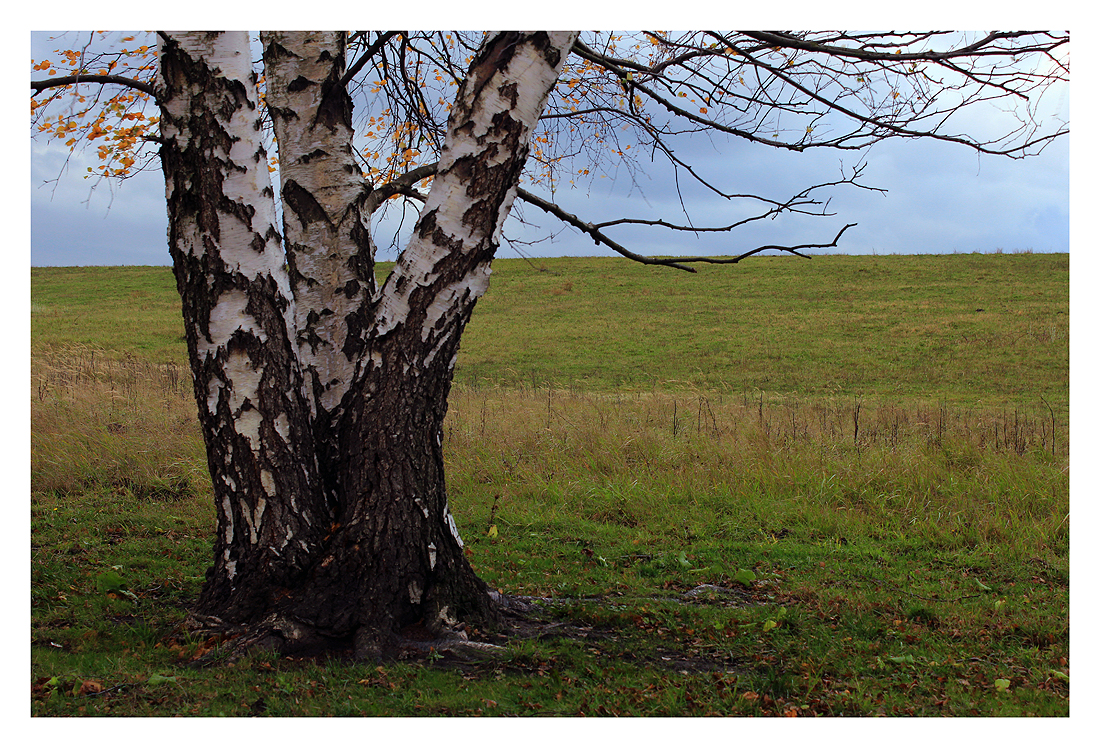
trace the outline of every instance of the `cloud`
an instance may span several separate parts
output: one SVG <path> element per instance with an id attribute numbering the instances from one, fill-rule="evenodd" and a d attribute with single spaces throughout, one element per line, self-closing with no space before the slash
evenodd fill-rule
<path id="1" fill-rule="evenodd" d="M 1069 250 L 1069 138 L 1058 139 L 1039 156 L 1023 160 L 978 155 L 962 145 L 924 141 L 887 141 L 862 154 L 820 151 L 793 153 L 711 135 L 680 139 L 676 154 L 697 166 L 703 177 L 727 190 L 785 200 L 811 184 L 837 179 L 842 165 L 849 171 L 861 157 L 867 163 L 862 182 L 888 191 L 885 195 L 842 186 L 821 194 L 834 216 L 822 218 L 791 216 L 757 222 L 727 234 L 689 234 L 653 227 L 617 227 L 607 233 L 634 251 L 645 254 L 735 254 L 766 244 L 828 243 L 844 223 L 859 223 L 845 234 L 837 251 L 852 253 L 966 252 L 1026 249 L 1065 252 Z M 32 265 L 169 264 L 163 181 L 159 172 L 148 172 L 115 186 L 83 178 L 92 159 L 82 154 L 69 155 L 64 147 L 37 142 L 32 145 L 31 204 L 31 261 Z M 640 163 L 644 170 L 635 184 L 621 172 L 555 195 L 562 206 L 585 220 L 597 222 L 624 216 L 686 222 L 682 201 L 696 225 L 725 225 L 761 210 L 751 201 L 723 199 L 682 178 L 678 184 L 666 163 Z M 554 239 L 530 246 L 502 247 L 500 255 L 561 255 L 611 254 L 591 239 L 528 206 L 519 206 L 504 235 L 530 241 L 553 234 Z M 955 128 L 985 130 L 998 122 L 995 110 L 977 110 L 961 112 Z M 1044 116 L 1066 115 L 1069 87 L 1046 96 Z M 378 226 L 380 257 L 394 256 L 384 248 L 397 230 L 397 221 L 390 219 Z M 32 34 L 32 43 L 41 48 L 46 35 Z"/>
<path id="2" fill-rule="evenodd" d="M 167 247 L 167 220 L 163 178 L 159 171 L 143 172 L 119 184 L 84 176 L 94 161 L 81 152 L 69 154 L 66 148 L 36 143 L 32 145 L 31 194 L 31 264 L 36 266 L 103 265 L 170 265 Z"/>
<path id="3" fill-rule="evenodd" d="M 837 253 L 924 253 L 1019 250 L 1068 252 L 1069 248 L 1069 146 L 1064 137 L 1038 156 L 1023 160 L 977 155 L 973 150 L 957 144 L 922 141 L 889 141 L 878 144 L 865 154 L 866 166 L 861 183 L 888 191 L 884 194 L 841 185 L 816 195 L 829 201 L 829 217 L 786 216 L 757 222 L 724 234 L 690 234 L 653 227 L 619 227 L 607 229 L 607 234 L 634 251 L 645 254 L 734 254 L 767 244 L 827 243 L 846 222 L 859 224 L 843 236 Z M 791 153 L 734 141 L 721 144 L 690 143 L 676 151 L 698 165 L 707 180 L 728 190 L 784 200 L 811 185 L 838 179 L 842 166 L 849 174 L 855 155 L 821 151 Z M 585 221 L 597 222 L 621 216 L 661 217 L 671 221 L 685 221 L 677 186 L 667 171 L 654 168 L 638 187 L 597 177 L 587 188 L 559 191 L 558 202 Z M 694 225 L 726 225 L 762 210 L 758 203 L 727 200 L 681 181 L 680 190 Z M 553 245 L 540 245 L 528 251 L 584 255 L 609 253 L 575 230 L 564 230 Z M 551 225 L 535 209 L 526 208 L 524 216 L 545 226 Z M 529 229 L 521 233 L 530 238 L 535 232 Z"/>

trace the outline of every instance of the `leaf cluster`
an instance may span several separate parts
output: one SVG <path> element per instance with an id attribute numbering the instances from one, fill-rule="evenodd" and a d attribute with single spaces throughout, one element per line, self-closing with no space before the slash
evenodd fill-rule
<path id="1" fill-rule="evenodd" d="M 147 166 L 152 155 L 145 146 L 155 141 L 159 119 L 152 91 L 157 65 L 149 34 L 126 35 L 102 31 L 79 35 L 66 33 L 53 38 L 60 44 L 52 59 L 32 60 L 32 71 L 46 71 L 47 80 L 32 82 L 31 112 L 33 133 L 49 140 L 58 140 L 73 149 L 95 144 L 99 166 L 87 168 L 88 176 L 126 178 Z M 122 83 L 120 87 L 104 83 Z"/>

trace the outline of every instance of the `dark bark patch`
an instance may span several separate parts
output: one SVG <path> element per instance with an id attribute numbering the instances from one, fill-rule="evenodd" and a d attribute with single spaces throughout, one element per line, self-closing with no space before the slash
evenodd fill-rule
<path id="1" fill-rule="evenodd" d="M 464 247 L 462 240 L 455 239 L 446 233 L 438 226 L 436 218 L 437 211 L 433 210 L 421 218 L 414 230 L 421 239 L 427 239 L 434 245 L 447 249 L 450 253 L 454 254 L 462 251 Z M 406 280 L 403 275 L 400 280 Z"/>
<path id="2" fill-rule="evenodd" d="M 316 85 L 316 83 L 307 79 L 303 76 L 299 76 L 287 86 L 287 91 L 293 93 L 299 92 L 311 86 Z"/>
<path id="3" fill-rule="evenodd" d="M 255 105 L 248 97 L 244 85 L 241 81 L 230 79 L 221 79 L 225 93 L 222 99 L 222 106 L 219 113 L 223 121 L 229 120 L 235 112 L 245 106 L 251 109 L 255 109 Z"/>
<path id="4" fill-rule="evenodd" d="M 301 223 L 303 228 L 314 222 L 322 222 L 331 225 L 331 221 L 323 208 L 312 194 L 292 179 L 288 179 L 283 185 L 282 194 L 284 205 L 289 208 Z"/>
<path id="5" fill-rule="evenodd" d="M 549 67 L 556 68 L 562 57 L 562 52 L 550 43 L 549 35 L 543 31 L 538 31 L 532 37 L 532 44 L 540 49 Z"/>
<path id="6" fill-rule="evenodd" d="M 273 118 L 277 118 L 288 121 L 294 119 L 299 119 L 298 113 L 293 109 L 288 107 L 284 108 L 274 107 L 269 104 L 268 109 Z"/>
<path id="7" fill-rule="evenodd" d="M 330 154 L 323 149 L 316 149 L 300 157 L 299 162 L 303 164 L 307 164 L 314 159 L 326 157 Z"/>
<path id="8" fill-rule="evenodd" d="M 276 41 L 271 41 L 265 48 L 263 54 L 265 62 L 277 61 L 282 58 L 298 57 L 295 53 L 285 47 Z"/>
<path id="9" fill-rule="evenodd" d="M 497 36 L 492 45 L 482 48 L 481 53 L 472 63 L 467 79 L 474 81 L 475 88 L 472 92 L 471 100 L 478 98 L 481 90 L 491 79 L 496 72 L 506 68 L 514 56 L 516 48 L 524 36 L 519 32 L 505 32 Z"/>
<path id="10" fill-rule="evenodd" d="M 339 84 L 339 70 L 334 67 L 333 74 L 323 83 L 322 101 L 318 108 L 314 122 L 334 131 L 338 127 L 343 127 L 348 130 L 352 130 L 352 121 L 353 103 L 345 88 Z"/>
<path id="11" fill-rule="evenodd" d="M 510 107 L 514 108 L 518 101 L 518 85 L 516 82 L 512 82 L 500 87 L 498 91 L 502 98 L 508 100 L 510 103 Z"/>
<path id="12" fill-rule="evenodd" d="M 295 289 L 299 288 L 303 283 L 308 287 L 313 287 L 318 282 L 311 278 L 306 276 L 298 269 L 296 259 L 297 255 L 302 252 L 305 252 L 308 248 L 288 242 L 286 254 L 287 266 L 291 287 Z"/>
<path id="13" fill-rule="evenodd" d="M 345 323 L 347 327 L 347 334 L 342 352 L 351 360 L 359 360 L 364 343 L 368 326 L 368 316 L 364 310 L 356 310 L 345 317 Z"/>

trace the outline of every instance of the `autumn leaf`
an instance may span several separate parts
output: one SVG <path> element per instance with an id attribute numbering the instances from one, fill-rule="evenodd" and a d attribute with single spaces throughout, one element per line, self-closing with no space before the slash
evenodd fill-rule
<path id="1" fill-rule="evenodd" d="M 81 683 L 78 691 L 78 695 L 85 695 L 103 692 L 104 688 L 100 682 L 92 680 L 86 680 Z"/>
<path id="2" fill-rule="evenodd" d="M 176 676 L 166 676 L 158 674 L 152 674 L 147 680 L 147 685 L 160 685 L 168 683 L 176 683 L 177 680 Z"/>

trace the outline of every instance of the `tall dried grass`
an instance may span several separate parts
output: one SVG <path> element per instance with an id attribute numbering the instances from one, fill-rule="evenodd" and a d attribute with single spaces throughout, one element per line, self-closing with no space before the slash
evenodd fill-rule
<path id="1" fill-rule="evenodd" d="M 182 496 L 209 491 L 204 448 L 198 427 L 189 373 L 177 364 L 158 365 L 135 357 L 114 358 L 97 349 L 80 347 L 35 352 L 31 365 L 31 396 L 32 490 L 41 492 L 74 493 L 99 487 L 129 490 L 137 495 Z"/>
<path id="2" fill-rule="evenodd" d="M 1031 548 L 1068 543 L 1068 440 L 1062 426 L 1038 408 L 988 411 L 931 404 L 878 404 L 769 398 L 757 394 L 732 397 L 692 391 L 607 396 L 568 390 L 455 388 L 446 431 L 452 489 L 481 507 L 521 525 L 575 517 L 646 528 L 659 533 L 716 534 L 743 540 L 764 537 L 795 525 L 820 534 L 907 537 L 952 545 L 998 543 Z"/>
<path id="3" fill-rule="evenodd" d="M 492 388 L 455 385 L 445 429 L 449 479 L 459 520 L 477 526 L 494 515 L 515 525 L 590 522 L 642 528 L 654 534 L 712 535 L 743 540 L 764 538 L 794 526 L 824 536 L 906 537 L 950 545 L 998 543 L 1030 550 L 1068 544 L 1068 428 L 1043 404 L 988 410 L 923 403 L 884 403 L 768 397 L 760 393 L 731 396 L 686 389 L 617 395 L 532 387 Z M 57 494 L 107 490 L 156 499 L 209 498 L 210 485 L 188 372 L 176 365 L 157 365 L 135 357 L 113 358 L 88 347 L 37 352 L 32 361 L 32 490 Z"/>

